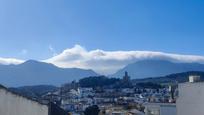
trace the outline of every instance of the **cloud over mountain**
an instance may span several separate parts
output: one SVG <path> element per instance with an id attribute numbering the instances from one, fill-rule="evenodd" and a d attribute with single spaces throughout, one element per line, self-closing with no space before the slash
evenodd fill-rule
<path id="1" fill-rule="evenodd" d="M 199 63 L 204 63 L 204 56 L 189 55 L 185 55 L 166 53 L 161 52 L 145 51 L 106 51 L 98 49 L 89 51 L 85 48 L 79 45 L 76 45 L 72 48 L 65 49 L 62 53 L 57 54 L 52 57 L 41 61 L 46 62 L 54 64 L 57 66 L 65 68 L 75 67 L 76 68 L 90 69 L 94 70 L 99 73 L 104 74 L 111 74 L 122 68 L 128 64 L 133 63 L 140 60 L 149 59 L 157 59 L 166 60 L 174 62 L 183 62 L 192 63 L 190 62 Z M 8 65 L 9 64 L 18 64 L 24 62 L 24 60 L 20 60 L 12 58 L 0 58 L 0 63 Z"/>
<path id="2" fill-rule="evenodd" d="M 115 72 L 119 69 L 122 68 L 128 64 L 132 63 L 139 60 L 150 59 L 159 59 L 166 60 L 174 62 L 185 62 L 189 63 L 193 62 L 200 63 L 204 63 L 204 57 L 202 56 L 188 55 L 184 55 L 165 53 L 161 52 L 143 51 L 106 51 L 98 49 L 94 50 L 88 51 L 83 47 L 79 45 L 75 45 L 73 48 L 67 49 L 58 55 L 46 60 L 46 62 L 52 63 L 58 66 L 63 67 L 75 67 L 95 70 L 97 72 L 104 74 L 111 74 Z"/>
<path id="3" fill-rule="evenodd" d="M 25 61 L 13 58 L 1 58 L 0 56 L 0 64 L 8 65 L 11 64 L 19 64 L 24 62 Z"/>

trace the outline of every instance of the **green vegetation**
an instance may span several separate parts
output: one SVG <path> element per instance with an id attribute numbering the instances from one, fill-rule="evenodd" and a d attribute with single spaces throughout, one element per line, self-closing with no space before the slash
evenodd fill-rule
<path id="1" fill-rule="evenodd" d="M 83 87 L 99 87 L 108 86 L 116 83 L 120 81 L 120 79 L 116 78 L 110 78 L 103 76 L 96 76 L 92 77 L 89 77 L 80 79 L 79 82 L 80 86 Z"/>
<path id="2" fill-rule="evenodd" d="M 110 78 L 103 76 L 93 76 L 95 77 L 90 77 L 84 78 L 79 80 L 79 83 L 81 87 L 91 87 L 95 88 L 99 87 L 120 88 L 129 88 L 134 87 L 131 82 L 123 82 L 125 81 L 117 78 Z M 150 82 L 147 82 L 143 83 L 138 83 L 134 86 L 136 87 L 145 88 L 150 88 L 157 89 L 163 87 L 159 84 Z"/>
<path id="3" fill-rule="evenodd" d="M 96 105 L 92 105 L 94 106 L 87 107 L 84 112 L 85 115 L 98 115 L 100 111 L 99 107 Z"/>

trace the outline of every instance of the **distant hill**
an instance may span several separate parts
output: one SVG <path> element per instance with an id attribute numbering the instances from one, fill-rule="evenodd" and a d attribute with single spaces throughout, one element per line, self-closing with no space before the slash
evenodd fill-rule
<path id="1" fill-rule="evenodd" d="M 11 87 L 14 86 L 36 85 L 44 84 L 49 85 L 60 85 L 64 83 L 69 82 L 73 80 L 78 80 L 81 78 L 87 77 L 90 76 L 97 76 L 98 74 L 91 70 L 87 70 L 75 68 L 61 68 L 57 67 L 54 65 L 42 62 L 34 61 L 35 60 L 30 60 L 18 65 L 0 65 L 0 84 Z"/>
<path id="2" fill-rule="evenodd" d="M 10 90 L 17 93 L 27 97 L 36 98 L 38 98 L 45 94 L 49 92 L 52 92 L 58 90 L 58 87 L 50 85 L 39 85 L 35 86 L 25 86 L 13 88 L 9 88 L 9 90 Z"/>
<path id="3" fill-rule="evenodd" d="M 146 82 L 159 83 L 179 83 L 188 82 L 189 80 L 189 76 L 192 75 L 196 75 L 200 76 L 202 82 L 203 80 L 204 82 L 204 72 L 198 71 L 188 71 L 190 72 L 185 72 L 172 74 L 160 77 L 151 78 L 137 79 L 132 80 L 133 83 L 142 83 Z"/>
<path id="4" fill-rule="evenodd" d="M 138 61 L 132 64 L 127 65 L 127 66 L 115 73 L 116 74 L 110 75 L 113 77 L 117 77 L 121 78 L 124 74 L 125 71 L 127 71 L 132 79 L 137 79 L 153 77 L 163 76 L 175 73 L 178 73 L 190 71 L 204 71 L 204 64 L 192 63 L 174 63 L 169 61 L 161 60 L 144 60 L 142 61 Z"/>
<path id="5" fill-rule="evenodd" d="M 79 85 L 82 87 L 100 87 L 112 85 L 120 81 L 120 79 L 116 78 L 110 78 L 103 76 L 91 76 L 93 77 L 88 77 L 80 79 L 79 81 Z"/>

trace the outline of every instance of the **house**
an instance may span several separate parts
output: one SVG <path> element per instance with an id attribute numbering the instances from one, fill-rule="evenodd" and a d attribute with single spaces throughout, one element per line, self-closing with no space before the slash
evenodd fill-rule
<path id="1" fill-rule="evenodd" d="M 204 104 L 204 82 L 200 82 L 199 79 L 200 79 L 199 76 L 190 76 L 189 78 L 189 82 L 185 83 L 183 83 L 179 84 L 178 88 L 179 92 L 179 94 L 178 98 L 176 102 L 177 108 L 177 115 L 204 115 L 204 108 L 203 110 Z"/>
<path id="2" fill-rule="evenodd" d="M 146 104 L 145 105 L 145 115 L 177 115 L 176 106 L 176 104 L 174 103 L 148 103 Z"/>
<path id="3" fill-rule="evenodd" d="M 144 113 L 140 111 L 139 111 L 136 109 L 132 109 L 128 110 L 123 108 L 124 107 L 108 107 L 101 109 L 102 110 L 100 114 L 98 115 L 144 115 Z"/>

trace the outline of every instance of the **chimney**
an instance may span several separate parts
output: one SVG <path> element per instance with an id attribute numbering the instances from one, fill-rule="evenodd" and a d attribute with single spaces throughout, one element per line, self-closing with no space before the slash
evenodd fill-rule
<path id="1" fill-rule="evenodd" d="M 200 76 L 195 76 L 191 75 L 190 77 L 189 75 L 189 81 L 190 83 L 199 82 L 200 80 Z"/>

